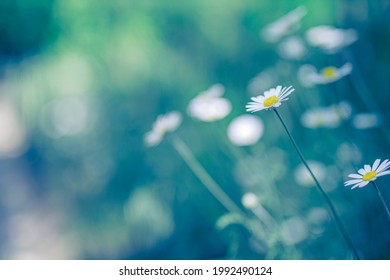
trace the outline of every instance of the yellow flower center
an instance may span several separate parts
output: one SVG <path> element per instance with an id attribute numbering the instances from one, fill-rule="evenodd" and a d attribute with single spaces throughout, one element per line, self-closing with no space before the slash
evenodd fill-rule
<path id="1" fill-rule="evenodd" d="M 279 101 L 279 98 L 276 96 L 271 96 L 267 98 L 264 101 L 264 107 L 270 107 L 275 104 Z"/>
<path id="2" fill-rule="evenodd" d="M 322 71 L 322 75 L 327 78 L 331 78 L 335 76 L 336 76 L 337 70 L 335 67 L 325 67 Z"/>
<path id="3" fill-rule="evenodd" d="M 372 179 L 376 177 L 377 173 L 376 171 L 371 171 L 369 172 L 368 172 L 362 177 L 363 181 L 370 181 Z"/>

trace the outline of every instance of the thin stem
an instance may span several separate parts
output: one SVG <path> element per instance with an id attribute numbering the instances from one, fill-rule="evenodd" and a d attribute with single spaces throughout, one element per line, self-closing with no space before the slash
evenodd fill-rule
<path id="1" fill-rule="evenodd" d="M 282 124 L 292 143 L 302 162 L 310 174 L 314 181 L 321 194 L 322 194 L 326 201 L 328 205 L 332 215 L 334 218 L 346 242 L 350 248 L 353 252 L 354 256 L 356 259 L 360 259 L 354 246 L 347 233 L 346 232 L 340 219 L 333 204 L 321 186 L 319 182 L 310 168 L 303 156 L 295 141 L 277 110 L 278 109 L 274 109 L 274 111 L 278 118 Z"/>
<path id="2" fill-rule="evenodd" d="M 384 208 L 385 208 L 387 215 L 390 221 L 390 212 L 388 207 L 380 190 L 374 181 L 371 181 L 371 182 L 376 190 Z"/>
<path id="3" fill-rule="evenodd" d="M 174 147 L 179 154 L 187 165 L 204 185 L 209 192 L 226 208 L 229 212 L 238 214 L 242 216 L 246 216 L 243 212 L 230 198 L 223 190 L 213 179 L 202 166 L 194 156 L 191 151 L 188 147 L 180 138 L 174 137 L 172 142 Z"/>

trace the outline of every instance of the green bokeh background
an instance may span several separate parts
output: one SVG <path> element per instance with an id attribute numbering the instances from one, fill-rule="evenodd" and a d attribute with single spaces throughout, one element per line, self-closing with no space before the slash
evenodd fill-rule
<path id="1" fill-rule="evenodd" d="M 241 198 L 245 192 L 254 192 L 278 224 L 295 217 L 305 220 L 312 209 L 327 207 L 317 189 L 299 186 L 294 179 L 294 170 L 301 163 L 273 112 L 256 113 L 264 122 L 264 135 L 255 146 L 240 148 L 229 144 L 225 130 L 233 118 L 245 113 L 245 105 L 251 96 L 247 89 L 250 80 L 265 69 L 274 69 L 273 85 L 293 85 L 296 90 L 279 110 L 308 160 L 320 162 L 329 167 L 323 183 L 335 186 L 327 190 L 353 242 L 364 259 L 390 259 L 390 224 L 372 186 L 352 191 L 342 185 L 348 174 L 378 158 L 389 158 L 390 26 L 390 2 L 385 0 L 299 1 L 221 0 L 217 1 L 45 0 L 1 0 L 0 5 L 0 112 L 13 120 L 0 120 L 2 138 L 7 143 L 22 139 L 15 151 L 0 153 L 0 258 L 5 259 L 350 259 L 352 256 L 333 220 L 318 221 L 321 230 L 316 232 L 312 221 L 305 239 L 295 244 L 286 244 L 277 233 L 269 236 L 249 211 L 242 207 Z M 265 42 L 258 34 L 266 25 L 302 4 L 308 11 L 296 34 L 303 37 L 308 28 L 322 24 L 355 29 L 359 36 L 358 41 L 334 54 L 326 54 L 316 48 L 308 48 L 308 54 L 301 61 L 288 61 L 278 56 L 277 44 Z M 224 190 L 251 218 L 247 220 L 236 219 L 210 194 L 166 138 L 158 147 L 144 147 L 143 138 L 158 115 L 177 109 L 183 114 L 183 123 L 174 135 L 183 140 L 206 170 Z M 381 114 L 381 127 L 363 130 L 355 129 L 347 119 L 337 129 L 307 129 L 300 124 L 300 115 L 308 109 L 341 101 L 349 101 L 353 114 L 368 112 Z M 226 87 L 225 97 L 231 101 L 234 109 L 225 119 L 206 124 L 186 115 L 187 102 L 216 82 Z M 331 84 L 306 88 L 299 84 L 296 73 L 300 65 L 311 64 L 318 68 L 330 65 L 339 66 L 350 61 L 354 67 L 351 75 Z M 242 163 L 247 176 L 254 176 L 255 184 L 248 186 L 236 177 L 238 161 Z M 383 177 L 377 181 L 386 200 L 390 202 L 389 178 Z"/>

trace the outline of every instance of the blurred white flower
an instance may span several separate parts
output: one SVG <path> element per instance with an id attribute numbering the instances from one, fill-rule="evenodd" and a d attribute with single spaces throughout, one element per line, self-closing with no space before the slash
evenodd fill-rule
<path id="1" fill-rule="evenodd" d="M 159 144 L 163 138 L 166 133 L 175 131 L 178 128 L 182 121 L 182 117 L 180 113 L 176 111 L 173 111 L 166 114 L 158 116 L 152 127 L 152 130 L 146 133 L 144 137 L 144 141 L 147 146 L 155 146 Z"/>
<path id="2" fill-rule="evenodd" d="M 261 35 L 265 41 L 271 42 L 275 42 L 279 40 L 284 36 L 292 33 L 299 29 L 300 25 L 300 20 L 306 15 L 307 11 L 304 6 L 299 6 L 293 10 L 276 20 L 267 25 L 261 32 Z"/>
<path id="3" fill-rule="evenodd" d="M 262 120 L 255 116 L 246 114 L 247 115 L 242 115 L 232 120 L 228 127 L 227 132 L 229 140 L 234 144 L 240 146 L 252 145 L 256 143 L 262 136 L 264 131 L 264 126 Z"/>
<path id="4" fill-rule="evenodd" d="M 300 37 L 296 36 L 291 36 L 287 38 L 280 42 L 277 49 L 280 56 L 285 59 L 292 60 L 299 60 L 303 58 L 306 54 L 307 53 L 307 49 L 303 41 Z"/>
<path id="5" fill-rule="evenodd" d="M 355 115 L 352 121 L 354 127 L 358 129 L 365 129 L 374 128 L 380 126 L 382 122 L 382 118 L 381 115 L 376 114 L 372 113 L 361 113 L 356 115 Z"/>
<path id="6" fill-rule="evenodd" d="M 289 245 L 296 244 L 302 241 L 307 238 L 308 234 L 308 228 L 306 222 L 302 219 L 298 217 L 293 217 L 283 222 L 281 226 L 281 236 L 284 243 Z"/>
<path id="7" fill-rule="evenodd" d="M 325 84 L 337 81 L 338 80 L 345 76 L 350 74 L 352 71 L 352 64 L 350 63 L 346 63 L 339 68 L 338 68 L 331 66 L 326 67 L 322 69 L 319 73 L 315 72 L 309 73 L 307 77 L 307 78 L 311 83 L 316 84 Z"/>
<path id="8" fill-rule="evenodd" d="M 303 126 L 313 129 L 322 127 L 327 128 L 335 128 L 339 126 L 342 120 L 347 119 L 350 115 L 350 111 L 347 110 L 345 103 L 341 103 L 338 105 L 333 105 L 328 107 L 316 108 L 308 110 L 302 114 L 301 118 L 301 122 Z"/>
<path id="9" fill-rule="evenodd" d="M 242 197 L 241 201 L 244 207 L 248 209 L 252 209 L 256 208 L 259 204 L 259 200 L 257 196 L 254 193 L 250 192 L 246 192 Z"/>
<path id="10" fill-rule="evenodd" d="M 193 99 L 190 102 L 188 106 L 188 113 L 191 117 L 196 118 L 203 121 L 210 122 L 216 121 L 222 119 L 228 115 L 231 111 L 232 107 L 230 101 L 225 98 L 221 97 L 225 90 L 223 85 L 219 84 L 215 84 L 206 91 L 201 93 Z"/>
<path id="11" fill-rule="evenodd" d="M 306 187 L 310 187 L 315 186 L 315 183 L 312 177 L 306 167 L 302 164 L 301 164 L 295 169 L 294 173 L 294 177 L 296 182 L 300 185 Z M 320 183 L 325 179 L 327 171 L 325 166 L 320 162 L 314 161 L 308 161 L 307 163 L 317 179 Z"/>
<path id="12" fill-rule="evenodd" d="M 252 102 L 248 102 L 246 106 L 247 111 L 252 112 L 252 113 L 258 111 L 266 109 L 276 108 L 280 106 L 282 102 L 288 100 L 288 96 L 295 90 L 292 86 L 282 88 L 279 84 L 276 88 L 272 88 L 267 91 L 264 92 L 264 95 L 260 95 L 256 97 L 251 98 Z"/>
<path id="13" fill-rule="evenodd" d="M 369 182 L 374 181 L 379 177 L 390 174 L 390 171 L 386 171 L 390 168 L 390 162 L 388 159 L 384 160 L 380 165 L 380 159 L 376 159 L 372 166 L 371 166 L 367 164 L 363 166 L 365 167 L 358 170 L 358 174 L 350 174 L 347 176 L 354 179 L 345 182 L 344 185 L 347 186 L 353 185 L 351 189 L 353 189 L 357 187 L 361 188 L 367 185 Z"/>
<path id="14" fill-rule="evenodd" d="M 334 53 L 342 48 L 347 46 L 355 42 L 358 38 L 357 32 L 352 29 L 341 29 L 325 25 L 321 25 L 323 26 L 318 26 L 310 28 L 306 33 L 306 38 L 308 42 L 311 46 L 321 48 L 324 52 L 329 53 Z"/>

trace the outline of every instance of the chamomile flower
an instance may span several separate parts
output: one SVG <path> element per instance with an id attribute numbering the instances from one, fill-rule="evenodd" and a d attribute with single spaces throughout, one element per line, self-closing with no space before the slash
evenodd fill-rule
<path id="1" fill-rule="evenodd" d="M 346 63 L 339 68 L 332 66 L 328 66 L 322 69 L 319 73 L 315 72 L 310 73 L 307 78 L 314 84 L 325 84 L 334 82 L 351 73 L 352 71 L 352 64 L 350 63 Z"/>
<path id="2" fill-rule="evenodd" d="M 365 167 L 358 170 L 358 174 L 350 174 L 347 176 L 354 179 L 345 182 L 344 185 L 347 186 L 353 185 L 351 189 L 357 188 L 357 187 L 361 188 L 365 186 L 370 182 L 374 181 L 379 177 L 390 174 L 390 170 L 388 171 L 386 170 L 390 168 L 390 161 L 387 159 L 380 163 L 381 159 L 376 159 L 372 166 L 366 164 L 366 165 L 363 166 Z"/>
<path id="3" fill-rule="evenodd" d="M 152 130 L 146 133 L 144 139 L 145 145 L 150 146 L 155 146 L 159 144 L 162 140 L 166 133 L 175 131 L 178 128 L 182 121 L 182 117 L 180 113 L 176 111 L 173 111 L 163 115 L 159 115 L 153 125 Z"/>
<path id="4" fill-rule="evenodd" d="M 288 96 L 295 90 L 292 86 L 287 87 L 283 87 L 279 85 L 275 88 L 272 88 L 267 91 L 264 92 L 264 95 L 260 95 L 256 97 L 251 98 L 252 102 L 248 102 L 246 106 L 247 111 L 252 112 L 252 113 L 258 111 L 266 109 L 270 109 L 279 107 L 282 103 L 284 101 L 288 100 Z"/>

